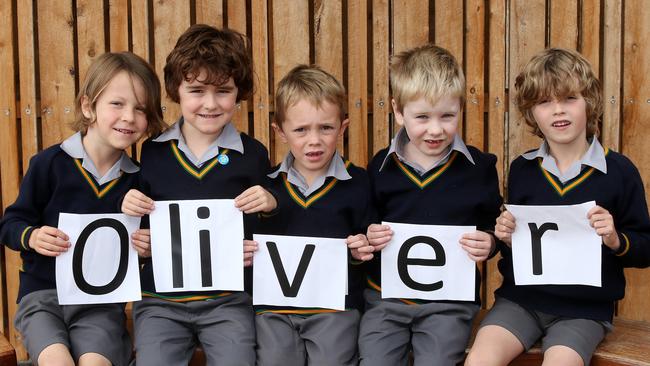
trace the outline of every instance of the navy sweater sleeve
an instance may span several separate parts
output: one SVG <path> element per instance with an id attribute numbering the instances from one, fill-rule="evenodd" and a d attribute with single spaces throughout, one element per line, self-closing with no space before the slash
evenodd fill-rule
<path id="1" fill-rule="evenodd" d="M 50 161 L 53 156 L 53 150 L 49 149 L 31 158 L 28 170 L 20 186 L 19 194 L 15 202 L 7 208 L 0 223 L 0 241 L 10 248 L 17 251 L 29 251 L 28 243 L 32 232 L 37 228 L 42 225 L 42 213 L 51 193 L 48 182 Z"/>
<path id="2" fill-rule="evenodd" d="M 621 248 L 616 254 L 624 267 L 631 267 L 644 268 L 650 266 L 650 221 L 642 179 L 637 169 L 628 158 L 622 155 L 617 155 L 616 164 L 612 164 L 612 172 L 607 173 L 622 177 L 622 182 L 620 198 L 617 203 L 617 213 L 614 217 L 615 226 L 618 232 L 621 243 Z"/>

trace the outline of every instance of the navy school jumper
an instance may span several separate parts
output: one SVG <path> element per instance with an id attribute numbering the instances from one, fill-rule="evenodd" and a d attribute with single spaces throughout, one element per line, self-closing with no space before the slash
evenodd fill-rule
<path id="1" fill-rule="evenodd" d="M 31 158 L 28 170 L 22 181 L 19 194 L 15 202 L 7 208 L 0 224 L 0 241 L 12 249 L 20 251 L 22 260 L 20 271 L 20 284 L 17 302 L 24 296 L 35 291 L 56 288 L 55 277 L 55 258 L 42 255 L 28 247 L 29 238 L 34 229 L 44 226 L 58 227 L 59 212 L 81 214 L 119 213 L 121 200 L 128 190 L 135 187 L 137 175 L 123 172 L 120 177 L 100 186 L 89 172 L 82 168 L 81 159 L 74 159 L 61 149 L 59 145 L 53 145 Z"/>
<path id="2" fill-rule="evenodd" d="M 613 217 L 615 226 L 621 242 L 621 247 L 617 254 L 602 244 L 602 287 L 575 285 L 537 285 L 515 286 L 512 267 L 512 250 L 503 243 L 499 245 L 502 257 L 498 264 L 499 270 L 504 277 L 503 284 L 495 293 L 519 304 L 526 308 L 550 314 L 575 318 L 611 321 L 614 313 L 614 302 L 624 297 L 625 286 L 624 267 L 644 268 L 650 265 L 650 223 L 643 185 L 639 172 L 630 160 L 621 154 L 609 150 L 606 154 L 607 174 L 590 167 L 584 169 L 578 176 L 564 184 L 541 167 L 541 158 L 528 160 L 520 156 L 511 165 L 508 180 L 508 203 L 519 205 L 573 205 L 595 200 L 596 204 L 608 210 Z M 576 266 L 580 263 L 580 259 L 576 257 Z"/>
<path id="3" fill-rule="evenodd" d="M 467 147 L 475 163 L 471 163 L 463 154 L 453 150 L 448 161 L 421 176 L 409 166 L 398 159 L 395 153 L 392 153 L 383 169 L 378 171 L 388 152 L 387 148 L 378 152 L 369 164 L 368 169 L 372 190 L 372 196 L 380 221 L 414 224 L 437 225 L 473 226 L 482 231 L 493 231 L 496 219 L 500 213 L 502 199 L 500 194 L 496 166 L 496 157 L 492 154 L 484 153 L 472 146 Z M 377 290 L 381 289 L 381 258 L 377 254 L 369 264 L 368 287 Z M 476 273 L 476 294 L 474 302 L 479 303 L 480 275 L 477 268 Z M 411 299 L 403 301 L 409 304 L 428 301 Z"/>

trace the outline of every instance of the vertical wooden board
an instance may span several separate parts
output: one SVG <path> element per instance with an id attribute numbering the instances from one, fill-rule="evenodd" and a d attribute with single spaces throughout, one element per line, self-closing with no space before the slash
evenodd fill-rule
<path id="1" fill-rule="evenodd" d="M 149 26 L 150 13 L 149 6 L 147 1 L 131 1 L 131 51 L 151 63 L 149 32 Z M 139 140 L 134 149 L 135 154 L 131 156 L 139 159 L 142 144 L 146 138 L 146 137 Z M 164 86 L 162 86 L 162 93 L 164 93 Z"/>
<path id="2" fill-rule="evenodd" d="M 348 27 L 347 31 L 348 49 L 348 107 L 350 123 L 348 134 L 350 143 L 348 147 L 349 154 L 348 158 L 357 166 L 366 166 L 368 159 L 367 127 L 368 123 L 368 67 L 367 63 L 368 49 L 367 24 L 368 18 L 367 0 L 359 0 L 357 1 L 349 1 L 347 6 L 348 16 Z"/>
<path id="3" fill-rule="evenodd" d="M 282 77 L 295 66 L 299 64 L 308 64 L 310 60 L 309 29 L 309 7 L 307 1 L 284 0 L 274 0 L 272 3 L 273 55 L 274 95 L 278 84 Z M 288 151 L 287 145 L 276 142 L 274 145 L 274 152 L 272 159 L 274 163 L 280 162 Z"/>
<path id="4" fill-rule="evenodd" d="M 153 12 L 153 16 L 155 60 L 155 68 L 163 86 L 164 84 L 164 75 L 163 70 L 167 56 L 171 51 L 175 45 L 178 38 L 190 25 L 190 8 L 189 4 L 183 1 L 163 0 L 159 0 L 154 3 Z M 181 115 L 179 105 L 167 97 L 162 99 L 163 114 L 165 121 L 169 124 L 174 123 Z"/>
<path id="5" fill-rule="evenodd" d="M 489 151 L 497 156 L 497 170 L 502 188 L 505 184 L 505 174 L 508 163 L 507 151 L 505 147 L 507 98 L 506 93 L 507 78 L 506 71 L 506 47 L 507 43 L 506 20 L 506 0 L 495 0 L 489 2 L 488 14 L 489 44 L 487 57 L 489 66 L 488 73 L 488 100 L 487 104 L 488 120 L 487 146 Z M 494 290 L 500 286 L 502 279 L 497 268 L 498 257 L 494 257 L 487 263 L 485 280 L 486 300 L 483 305 L 491 306 L 494 300 Z"/>
<path id="6" fill-rule="evenodd" d="M 128 27 L 129 9 L 129 0 L 109 0 L 109 34 L 110 44 L 109 48 L 111 52 L 129 51 L 129 31 Z"/>
<path id="7" fill-rule="evenodd" d="M 20 115 L 21 129 L 22 159 L 23 173 L 27 170 L 30 158 L 38 152 L 38 110 L 36 90 L 36 80 L 37 74 L 35 58 L 36 47 L 34 34 L 34 30 L 33 3 L 28 1 L 17 2 L 17 30 L 18 46 L 16 49 L 18 53 L 18 70 L 20 90 L 20 103 L 21 109 L 16 113 Z"/>
<path id="8" fill-rule="evenodd" d="M 580 37 L 579 35 L 580 43 L 579 48 L 581 53 L 589 60 L 596 75 L 600 76 L 600 48 L 601 44 L 600 33 L 600 27 L 601 23 L 600 16 L 600 0 L 582 0 L 582 5 L 580 9 L 582 22 L 581 20 Z"/>
<path id="9" fill-rule="evenodd" d="M 485 68 L 485 37 L 486 33 L 485 22 L 485 2 L 482 0 L 467 0 L 466 5 L 466 18 L 465 20 L 467 33 L 465 40 L 467 49 L 470 50 L 465 57 L 466 93 L 464 137 L 465 142 L 475 146 L 482 150 L 486 148 L 484 139 L 485 131 L 485 123 L 484 119 L 485 105 L 485 76 L 484 72 Z"/>
<path id="10" fill-rule="evenodd" d="M 218 28 L 222 28 L 224 23 L 223 20 L 223 0 L 196 0 L 196 24 L 207 24 Z M 244 4 L 245 7 L 245 1 L 238 1 Z"/>
<path id="11" fill-rule="evenodd" d="M 578 0 L 550 0 L 550 47 L 559 47 L 573 49 L 577 49 L 578 45 Z"/>
<path id="12" fill-rule="evenodd" d="M 318 65 L 341 81 L 343 80 L 343 62 L 342 19 L 343 15 L 342 10 L 342 0 L 336 0 L 332 1 L 314 0 L 314 34 L 315 60 Z"/>
<path id="13" fill-rule="evenodd" d="M 227 7 L 227 27 L 246 35 L 247 26 L 246 9 L 246 2 L 239 0 L 228 0 Z M 249 124 L 248 113 L 249 109 L 247 100 L 242 100 L 239 107 L 233 117 L 233 122 L 238 130 L 245 133 L 249 133 L 248 122 Z M 257 87 L 257 83 L 255 83 L 255 87 Z"/>
<path id="14" fill-rule="evenodd" d="M 76 71 L 74 67 L 73 27 L 74 23 L 72 16 L 72 0 L 54 2 L 48 1 L 37 2 L 39 43 L 38 48 L 40 62 L 39 66 L 43 147 L 47 147 L 61 141 L 73 133 L 66 125 L 74 118 L 75 80 Z"/>
<path id="15" fill-rule="evenodd" d="M 343 17 L 341 0 L 316 0 L 314 3 L 314 33 L 315 63 L 331 74 L 342 83 L 343 81 L 343 64 L 342 19 Z M 344 151 L 343 139 L 339 139 L 338 146 L 338 150 L 342 155 Z"/>
<path id="16" fill-rule="evenodd" d="M 104 28 L 104 7 L 102 2 L 87 0 L 78 0 L 76 12 L 77 36 L 77 52 L 79 80 L 80 84 L 85 77 L 87 70 L 94 59 L 106 51 Z"/>
<path id="17" fill-rule="evenodd" d="M 429 0 L 393 0 L 392 14 L 393 20 L 393 54 L 397 54 L 408 49 L 428 43 L 429 39 Z"/>
<path id="18" fill-rule="evenodd" d="M 389 0 L 373 0 L 372 9 L 372 25 L 373 29 L 372 33 L 373 61 L 372 75 L 373 81 L 372 125 L 373 141 L 372 152 L 374 154 L 388 145 L 390 137 L 389 115 L 390 109 L 389 80 L 389 47 L 390 43 L 389 24 Z"/>
<path id="19" fill-rule="evenodd" d="M 254 68 L 257 84 L 254 91 L 252 104 L 254 119 L 254 137 L 262 142 L 271 152 L 269 114 L 270 114 L 269 81 L 269 67 L 268 54 L 269 50 L 268 39 L 268 11 L 266 1 L 253 1 L 251 8 L 251 19 L 255 19 L 252 23 L 252 48 Z"/>
<path id="20" fill-rule="evenodd" d="M 0 90 L 0 165 L 2 172 L 0 176 L 2 189 L 1 194 L 4 213 L 4 208 L 14 201 L 17 196 L 20 182 L 20 161 L 19 156 L 16 103 L 14 52 L 17 47 L 14 43 L 14 26 L 12 17 L 15 10 L 12 2 L 5 1 L 0 3 L 0 23 L 6 25 L 0 28 L 0 80 L 4 81 L 3 86 Z M 2 271 L 7 279 L 7 290 L 0 283 L 0 300 L 8 304 L 7 314 L 4 308 L 0 306 L 2 317 L 0 317 L 1 329 L 4 333 L 7 326 L 9 329 L 8 338 L 17 351 L 17 355 L 21 360 L 25 360 L 25 352 L 21 345 L 17 334 L 11 323 L 16 310 L 15 302 L 18 286 L 18 271 L 20 260 L 16 257 L 16 253 L 5 249 L 6 258 L 5 267 Z M 4 323 L 5 315 L 8 322 Z"/>
<path id="21" fill-rule="evenodd" d="M 604 111 L 602 121 L 602 140 L 604 146 L 619 151 L 621 112 L 621 97 L 620 93 L 621 85 L 621 42 L 622 20 L 622 0 L 606 0 L 604 4 L 603 17 L 604 26 L 603 51 L 603 75 L 602 75 L 604 103 Z"/>
<path id="22" fill-rule="evenodd" d="M 514 103 L 514 95 L 515 91 L 514 84 L 516 77 L 533 55 L 544 49 L 545 37 L 545 0 L 515 0 L 510 3 L 509 62 L 509 81 L 510 99 L 508 129 L 508 155 L 510 162 L 522 153 L 529 149 L 539 147 L 540 139 L 531 134 L 529 129 Z"/>
<path id="23" fill-rule="evenodd" d="M 448 50 L 455 56 L 459 64 L 463 66 L 463 61 L 464 57 L 463 53 L 464 25 L 463 12 L 464 0 L 439 0 L 435 2 L 435 36 L 434 40 L 435 44 Z M 469 9 L 469 12 L 475 12 L 475 9 Z"/>
<path id="24" fill-rule="evenodd" d="M 147 1 L 131 1 L 131 32 L 132 52 L 138 55 L 147 61 L 151 60 L 150 50 L 149 29 L 149 20 L 150 16 L 149 11 L 149 7 Z"/>
<path id="25" fill-rule="evenodd" d="M 650 79 L 650 49 L 647 45 L 647 39 L 650 32 L 650 11 L 642 1 L 626 1 L 624 5 L 623 34 L 624 38 L 623 55 L 624 63 L 623 102 L 624 100 L 622 132 L 622 152 L 631 159 L 638 168 L 643 179 L 646 193 L 650 192 L 650 147 L 648 143 L 648 131 L 650 131 Z M 650 285 L 647 280 L 650 269 L 641 270 L 627 269 L 626 274 L 627 284 L 625 298 L 619 302 L 619 316 L 630 319 L 650 321 Z"/>

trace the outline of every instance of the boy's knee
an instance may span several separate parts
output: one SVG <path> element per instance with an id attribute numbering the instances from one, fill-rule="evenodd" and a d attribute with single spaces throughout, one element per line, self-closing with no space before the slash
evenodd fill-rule
<path id="1" fill-rule="evenodd" d="M 54 344 L 50 345 L 43 349 L 38 356 L 37 363 L 40 366 L 75 366 L 74 361 L 70 353 L 68 348 L 63 344 L 59 343 Z"/>

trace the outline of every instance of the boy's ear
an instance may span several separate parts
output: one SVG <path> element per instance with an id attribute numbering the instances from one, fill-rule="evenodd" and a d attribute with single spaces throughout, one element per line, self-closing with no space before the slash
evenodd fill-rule
<path id="1" fill-rule="evenodd" d="M 88 119 L 91 120 L 93 119 L 93 115 L 92 106 L 90 100 L 88 96 L 85 95 L 81 97 L 81 108 L 83 116 Z"/>
<path id="2" fill-rule="evenodd" d="M 393 99 L 391 99 L 391 103 L 392 107 L 394 113 L 395 121 L 398 125 L 403 126 L 404 123 L 403 114 L 398 110 L 396 101 Z"/>
<path id="3" fill-rule="evenodd" d="M 338 137 L 342 137 L 343 136 L 346 129 L 349 125 L 349 119 L 346 119 L 341 122 L 341 126 L 339 132 Z"/>
<path id="4" fill-rule="evenodd" d="M 287 143 L 287 139 L 285 134 L 281 127 L 276 122 L 272 122 L 271 125 L 275 131 L 280 137 L 283 142 L 286 143 Z"/>

